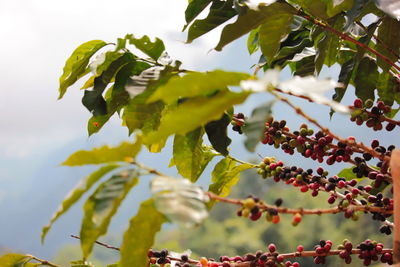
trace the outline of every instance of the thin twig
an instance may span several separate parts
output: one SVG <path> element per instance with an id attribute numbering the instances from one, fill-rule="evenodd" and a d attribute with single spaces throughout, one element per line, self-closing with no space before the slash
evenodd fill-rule
<path id="1" fill-rule="evenodd" d="M 32 255 L 28 255 L 30 254 L 26 255 L 28 257 L 38 262 L 42 265 L 45 265 L 53 267 L 60 267 L 62 266 L 53 263 L 49 261 L 38 258 Z"/>
<path id="2" fill-rule="evenodd" d="M 100 245 L 109 249 L 120 251 L 120 248 L 109 245 L 105 243 L 99 241 L 95 241 L 96 244 Z M 75 235 L 69 235 L 73 238 L 81 240 L 80 239 L 80 237 Z"/>

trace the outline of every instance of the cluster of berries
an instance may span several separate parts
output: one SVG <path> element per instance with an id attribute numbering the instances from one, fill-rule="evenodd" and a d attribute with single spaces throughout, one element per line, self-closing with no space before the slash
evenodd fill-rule
<path id="1" fill-rule="evenodd" d="M 388 121 L 385 128 L 388 131 L 392 131 L 396 126 L 396 122 L 390 120 L 386 115 L 389 115 L 391 112 L 391 107 L 386 105 L 383 101 L 378 101 L 375 107 L 373 100 L 369 99 L 364 102 L 360 99 L 356 98 L 353 104 L 351 116 L 351 121 L 355 121 L 357 125 L 362 125 L 365 121 L 367 127 L 371 128 L 376 131 L 383 129 L 383 122 Z"/>
<path id="2" fill-rule="evenodd" d="M 359 258 L 363 260 L 364 267 L 365 266 L 369 266 L 373 261 L 377 261 L 380 259 L 381 262 L 384 263 L 391 265 L 393 264 L 393 258 L 392 253 L 387 252 L 383 253 L 383 249 L 384 245 L 381 243 L 374 242 L 370 240 L 366 240 L 357 246 L 357 249 L 361 249 L 361 253 L 359 254 Z M 380 257 L 379 259 L 379 255 L 381 255 Z"/>
<path id="3" fill-rule="evenodd" d="M 172 263 L 171 262 L 168 258 L 168 250 L 164 249 L 160 251 L 153 251 L 151 248 L 148 252 L 149 262 L 152 264 L 157 264 L 163 266 L 166 264 Z"/>
<path id="4" fill-rule="evenodd" d="M 314 256 L 314 263 L 317 264 L 325 264 L 326 262 L 326 254 L 329 253 L 332 247 L 332 241 L 328 240 L 320 240 L 319 244 L 314 247 L 314 251 L 316 252 L 317 256 Z"/>

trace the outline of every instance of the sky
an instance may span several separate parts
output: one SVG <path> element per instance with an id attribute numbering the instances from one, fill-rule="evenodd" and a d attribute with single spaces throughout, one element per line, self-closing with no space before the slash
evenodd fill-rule
<path id="1" fill-rule="evenodd" d="M 113 118 L 98 135 L 88 138 L 86 130 L 86 124 L 90 114 L 81 104 L 82 93 L 77 86 L 71 87 L 62 100 L 58 100 L 58 79 L 67 58 L 78 45 L 89 40 L 99 39 L 112 42 L 130 32 L 138 37 L 146 34 L 153 38 L 157 36 L 164 40 L 168 52 L 172 58 L 182 61 L 186 69 L 201 70 L 211 70 L 217 68 L 249 72 L 251 65 L 257 61 L 256 57 L 250 57 L 245 48 L 245 39 L 227 47 L 221 52 L 211 51 L 218 41 L 220 29 L 207 34 L 189 45 L 185 43 L 186 33 L 180 33 L 184 23 L 184 12 L 187 2 L 183 0 L 154 0 L 150 1 L 118 0 L 111 1 L 99 0 L 70 0 L 10 1 L 0 0 L 0 99 L 0 248 L 6 246 L 14 250 L 50 256 L 62 242 L 55 238 L 57 231 L 67 239 L 73 228 L 79 226 L 80 207 L 71 211 L 72 215 L 66 215 L 49 235 L 49 243 L 42 248 L 39 243 L 40 228 L 46 223 L 64 196 L 88 170 L 76 170 L 57 166 L 63 159 L 76 150 L 106 144 L 116 144 L 120 141 L 128 138 L 127 130 L 120 126 L 120 120 Z M 336 123 L 330 123 L 327 108 L 322 108 L 322 112 L 316 112 L 315 106 L 306 106 L 305 110 L 343 136 L 354 135 L 356 128 L 351 125 L 342 127 L 348 118 L 338 115 Z M 286 107 L 278 105 L 276 109 L 278 118 L 287 118 L 290 123 L 297 123 L 294 115 Z M 251 104 L 265 102 L 269 99 L 256 96 L 247 101 Z M 330 70 L 324 70 L 324 76 L 337 77 L 337 67 Z M 160 166 L 169 159 L 159 155 L 156 161 Z M 247 104 L 241 107 L 241 111 L 251 113 L 251 105 Z M 259 152 L 264 155 L 276 153 L 270 150 L 264 151 L 259 148 Z M 243 155 L 243 145 L 232 153 Z M 395 134 L 390 134 L 387 141 L 394 140 Z M 143 160 L 151 161 L 150 157 L 143 156 Z M 35 223 L 28 224 L 28 218 Z M 367 140 L 371 135 L 362 136 Z"/>

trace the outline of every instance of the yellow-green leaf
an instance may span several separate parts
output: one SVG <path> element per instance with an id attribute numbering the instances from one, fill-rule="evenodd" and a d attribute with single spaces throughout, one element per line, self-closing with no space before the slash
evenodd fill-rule
<path id="1" fill-rule="evenodd" d="M 216 154 L 208 151 L 203 148 L 202 143 L 203 139 L 202 139 L 204 132 L 202 128 L 198 128 L 195 130 L 190 132 L 185 135 L 175 135 L 173 149 L 173 160 L 179 173 L 184 177 L 189 179 L 192 182 L 196 182 L 204 170 L 207 165 L 212 159 Z"/>
<path id="2" fill-rule="evenodd" d="M 66 63 L 63 69 L 63 73 L 59 80 L 60 85 L 59 88 L 59 99 L 61 99 L 65 93 L 68 87 L 74 84 L 78 79 L 84 75 L 91 56 L 108 43 L 100 40 L 93 40 L 88 42 L 84 43 L 77 48 L 75 50 L 66 62 Z"/>
<path id="3" fill-rule="evenodd" d="M 241 164 L 237 165 L 235 161 L 229 158 L 225 158 L 218 162 L 214 169 L 212 173 L 212 183 L 207 190 L 223 197 L 229 195 L 231 188 L 236 185 L 240 178 L 240 174 L 241 172 L 254 167 L 254 165 L 248 164 Z M 211 200 L 208 205 L 209 209 L 214 205 L 215 201 Z"/>
<path id="4" fill-rule="evenodd" d="M 174 102 L 180 98 L 187 97 L 202 96 L 207 95 L 221 89 L 225 88 L 230 85 L 233 86 L 239 85 L 241 80 L 249 79 L 250 75 L 245 73 L 235 72 L 230 72 L 219 70 L 209 72 L 201 73 L 200 72 L 190 73 L 182 77 L 178 76 L 173 77 L 164 85 L 159 87 L 149 99 L 148 102 L 153 102 L 159 100 L 161 100 L 169 104 Z"/>
<path id="5" fill-rule="evenodd" d="M 32 265 L 28 265 L 26 264 L 30 259 L 31 261 L 32 257 L 28 255 L 25 255 L 13 253 L 9 253 L 9 254 L 2 255 L 0 258 L 0 266 L 3 267 L 16 267 L 29 266 L 33 266 L 33 263 Z"/>
<path id="6" fill-rule="evenodd" d="M 143 202 L 142 203 L 138 212 L 130 221 L 129 227 L 124 235 L 123 242 L 121 248 L 121 257 L 119 266 L 123 267 L 142 266 L 146 266 L 148 259 L 147 253 L 149 248 L 153 245 L 155 236 L 158 231 L 160 231 L 162 225 L 166 220 L 163 214 L 155 209 L 153 199 L 148 200 Z"/>
<path id="7" fill-rule="evenodd" d="M 69 156 L 67 160 L 62 163 L 62 165 L 69 166 L 78 166 L 92 164 L 101 164 L 111 162 L 115 162 L 124 161 L 128 156 L 133 158 L 139 153 L 142 144 L 140 136 L 135 143 L 125 142 L 116 147 L 110 147 L 106 145 L 99 148 L 95 148 L 89 151 L 83 150 L 78 151 Z"/>
<path id="8" fill-rule="evenodd" d="M 215 96 L 209 97 L 201 96 L 189 99 L 181 104 L 172 109 L 161 118 L 160 125 L 157 131 L 151 132 L 144 137 L 144 142 L 149 144 L 154 143 L 161 139 L 161 140 L 175 133 L 183 135 L 192 130 L 209 122 L 220 118 L 225 110 L 230 109 L 233 105 L 243 103 L 250 93 L 248 92 L 235 93 L 227 90 L 218 92 Z"/>
<path id="9" fill-rule="evenodd" d="M 43 242 L 46 235 L 55 221 L 62 215 L 69 210 L 69 208 L 75 204 L 82 196 L 86 192 L 98 181 L 106 174 L 119 167 L 121 165 L 113 164 L 109 164 L 111 165 L 106 165 L 97 170 L 85 178 L 81 180 L 79 184 L 71 191 L 63 201 L 58 209 L 52 217 L 49 224 L 42 228 L 42 234 L 41 238 Z"/>
<path id="10" fill-rule="evenodd" d="M 106 233 L 111 219 L 118 209 L 121 203 L 129 192 L 138 182 L 138 170 L 128 170 L 115 175 L 114 175 L 108 180 L 101 184 L 96 190 L 88 199 L 84 205 L 84 216 L 82 223 L 80 234 L 82 252 L 85 259 L 90 255 L 95 242 L 98 238 Z"/>

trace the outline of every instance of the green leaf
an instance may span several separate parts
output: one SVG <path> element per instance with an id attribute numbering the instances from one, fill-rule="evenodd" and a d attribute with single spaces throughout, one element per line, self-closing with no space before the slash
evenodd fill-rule
<path id="1" fill-rule="evenodd" d="M 396 20 L 396 19 L 385 16 L 383 20 L 378 29 L 378 34 L 377 38 L 382 41 L 377 43 L 376 50 L 385 56 L 389 58 L 392 62 L 396 62 L 399 58 L 391 53 L 389 49 L 393 51 L 399 56 L 400 50 L 400 21 Z M 377 57 L 377 62 L 378 66 L 382 68 L 385 73 L 392 67 L 388 63 L 379 57 Z M 389 45 L 390 47 L 388 50 L 387 46 Z"/>
<path id="2" fill-rule="evenodd" d="M 182 31 L 186 31 L 185 30 L 188 26 L 212 1 L 213 0 L 194 0 L 190 1 L 185 11 L 185 16 L 186 24 L 183 29 Z"/>
<path id="3" fill-rule="evenodd" d="M 84 217 L 82 221 L 80 235 L 82 252 L 85 260 L 91 253 L 94 243 L 98 238 L 106 233 L 111 219 L 117 211 L 121 203 L 129 192 L 138 182 L 138 170 L 128 170 L 115 175 L 114 175 L 108 180 L 101 184 L 96 190 L 88 199 L 84 205 Z"/>
<path id="4" fill-rule="evenodd" d="M 260 25 L 264 23 L 270 22 L 269 17 L 271 14 L 271 10 L 279 10 L 284 11 L 288 13 L 294 14 L 296 13 L 296 9 L 284 3 L 276 2 L 272 4 L 267 6 L 260 6 L 258 10 L 248 9 L 244 14 L 240 14 L 235 22 L 224 27 L 219 42 L 215 48 L 216 51 L 221 51 L 224 46 L 228 44 L 254 29 Z"/>
<path id="5" fill-rule="evenodd" d="M 94 86 L 94 79 L 97 77 L 94 75 L 92 75 L 84 84 L 81 88 L 82 89 L 86 89 L 90 88 Z"/>
<path id="6" fill-rule="evenodd" d="M 173 77 L 164 85 L 159 87 L 149 99 L 148 102 L 153 102 L 158 100 L 162 100 L 166 103 L 170 104 L 175 102 L 177 99 L 187 97 L 202 96 L 208 95 L 229 85 L 234 86 L 239 85 L 241 80 L 249 79 L 250 75 L 245 73 L 235 72 L 228 72 L 219 70 L 202 73 L 197 72 L 195 73 L 190 73 L 182 77 L 178 76 Z"/>
<path id="7" fill-rule="evenodd" d="M 68 87 L 72 85 L 81 77 L 85 74 L 89 60 L 93 54 L 97 52 L 101 48 L 108 44 L 103 41 L 99 40 L 94 40 L 85 43 L 81 45 L 77 48 L 75 50 L 72 54 L 68 59 L 63 69 L 63 73 L 59 80 L 60 85 L 59 90 L 59 99 L 61 99 L 65 93 Z"/>
<path id="8" fill-rule="evenodd" d="M 190 27 L 188 33 L 188 37 L 187 42 L 190 43 L 195 39 L 217 27 L 236 15 L 237 13 L 233 6 L 233 1 L 231 0 L 224 1 L 220 0 L 216 0 L 212 2 L 208 16 L 204 19 L 200 20 L 196 20 Z"/>
<path id="9" fill-rule="evenodd" d="M 111 165 L 106 165 L 97 170 L 85 178 L 81 180 L 79 184 L 69 193 L 50 220 L 49 224 L 44 227 L 43 226 L 41 238 L 43 244 L 46 235 L 56 220 L 62 215 L 69 210 L 69 208 L 73 206 L 82 196 L 86 192 L 97 182 L 106 174 L 115 169 L 121 166 L 120 165 L 114 164 L 109 164 Z"/>
<path id="10" fill-rule="evenodd" d="M 355 95 L 364 101 L 368 99 L 374 99 L 375 97 L 374 91 L 377 86 L 377 83 L 379 75 L 378 68 L 375 61 L 369 57 L 364 57 L 360 62 L 357 71 L 356 75 L 354 79 L 355 85 Z"/>
<path id="11" fill-rule="evenodd" d="M 392 106 L 394 102 L 400 103 L 400 82 L 397 77 L 396 79 L 390 72 L 383 72 L 379 74 L 377 89 L 378 87 L 378 93 L 379 99 L 385 102 L 385 104 Z"/>
<path id="12" fill-rule="evenodd" d="M 153 245 L 156 233 L 160 231 L 162 224 L 166 221 L 165 216 L 155 209 L 153 199 L 150 199 L 141 203 L 138 213 L 130 220 L 130 226 L 125 233 L 121 247 L 121 257 L 119 266 L 123 267 L 142 266 L 146 266 L 148 259 L 147 253 L 149 248 Z"/>
<path id="13" fill-rule="evenodd" d="M 231 140 L 228 136 L 227 132 L 227 128 L 231 121 L 230 116 L 228 116 L 225 112 L 220 119 L 213 121 L 210 122 L 205 125 L 205 130 L 209 140 L 215 150 L 225 156 L 229 153 L 227 149 L 231 142 Z"/>
<path id="14" fill-rule="evenodd" d="M 250 55 L 257 51 L 258 47 L 258 39 L 259 37 L 258 32 L 259 28 L 251 30 L 247 40 L 247 48 Z"/>
<path id="15" fill-rule="evenodd" d="M 327 13 L 327 1 L 317 0 L 294 0 L 290 1 L 301 6 L 305 11 L 313 16 L 318 18 L 324 20 L 328 19 L 329 17 Z"/>
<path id="16" fill-rule="evenodd" d="M 198 128 L 195 130 L 190 132 L 185 135 L 175 135 L 173 147 L 173 156 L 174 162 L 178 171 L 183 177 L 188 178 L 192 182 L 196 182 L 204 170 L 207 165 L 212 159 L 214 154 L 211 153 L 203 148 L 202 143 L 203 139 L 202 138 L 204 133 L 202 128 Z"/>
<path id="17" fill-rule="evenodd" d="M 293 75 L 296 76 L 304 77 L 307 76 L 314 75 L 315 71 L 315 56 L 310 56 L 302 58 L 300 61 L 298 61 L 289 63 L 290 66 L 293 72 Z"/>
<path id="18" fill-rule="evenodd" d="M 92 164 L 101 164 L 105 163 L 114 162 L 124 161 L 128 157 L 134 158 L 139 152 L 141 148 L 141 138 L 138 138 L 135 143 L 123 142 L 117 147 L 110 147 L 106 145 L 99 148 L 95 148 L 89 151 L 83 150 L 78 151 L 69 156 L 67 160 L 62 163 L 62 165 L 69 166 L 78 166 Z"/>
<path id="19" fill-rule="evenodd" d="M 104 53 L 97 56 L 101 58 L 97 58 L 89 65 L 91 69 L 92 72 L 95 73 L 95 77 L 99 76 L 110 67 L 111 64 L 118 59 L 124 54 L 118 51 L 108 51 Z"/>
<path id="20" fill-rule="evenodd" d="M 157 131 L 151 132 L 144 137 L 144 143 L 149 144 L 162 140 L 175 133 L 182 135 L 197 128 L 209 122 L 220 118 L 224 111 L 234 106 L 232 105 L 243 103 L 251 92 L 246 92 L 236 93 L 226 90 L 225 91 L 221 91 L 211 97 L 199 96 L 200 97 L 191 98 L 173 108 L 161 118 L 160 125 Z"/>
<path id="21" fill-rule="evenodd" d="M 335 89 L 335 93 L 333 97 L 333 100 L 340 102 L 345 94 L 347 88 L 352 76 L 355 64 L 356 59 L 354 58 L 353 58 L 349 60 L 342 64 L 341 69 L 339 75 L 338 82 L 343 86 L 337 87 Z"/>
<path id="22" fill-rule="evenodd" d="M 271 115 L 272 111 L 272 105 L 275 103 L 272 101 L 257 107 L 253 110 L 250 118 L 246 120 L 246 122 L 243 128 L 243 132 L 244 132 L 246 136 L 245 145 L 246 149 L 251 152 L 254 152 L 257 145 L 263 138 L 265 127 L 265 123 Z"/>
<path id="23" fill-rule="evenodd" d="M 237 165 L 235 161 L 229 158 L 224 158 L 216 164 L 212 173 L 212 183 L 209 187 L 208 191 L 212 192 L 220 196 L 224 197 L 229 195 L 231 188 L 239 181 L 241 172 L 248 169 L 255 167 L 249 164 L 241 164 Z M 209 206 L 210 207 L 213 205 L 214 201 L 210 201 Z"/>
<path id="24" fill-rule="evenodd" d="M 107 114 L 107 105 L 106 101 L 103 97 L 103 93 L 107 86 L 111 81 L 118 71 L 125 65 L 135 59 L 132 53 L 127 52 L 114 61 L 110 63 L 107 69 L 99 76 L 94 79 L 94 83 L 93 90 L 85 90 L 84 96 L 82 100 L 83 105 L 91 112 L 92 112 L 94 116 L 102 116 Z"/>
<path id="25" fill-rule="evenodd" d="M 291 23 L 293 20 L 293 12 L 287 8 L 282 8 L 282 3 L 275 3 L 265 7 L 263 14 L 268 16 L 268 20 L 260 26 L 258 33 L 259 38 L 259 45 L 264 56 L 266 57 L 268 64 L 271 64 L 280 47 L 281 41 L 286 38 L 291 31 Z"/>
<path id="26" fill-rule="evenodd" d="M 162 54 L 165 50 L 165 48 L 164 44 L 162 40 L 158 38 L 157 37 L 153 43 L 147 35 L 145 35 L 139 39 L 136 38 L 131 34 L 125 37 L 129 42 L 130 44 L 135 45 L 136 48 L 140 50 L 151 58 L 157 61 L 157 60 Z"/>
<path id="27" fill-rule="evenodd" d="M 344 11 L 350 10 L 353 6 L 354 2 L 354 0 L 328 0 L 327 3 L 327 15 L 330 17 L 332 17 Z"/>
<path id="28" fill-rule="evenodd" d="M 9 254 L 2 255 L 0 258 L 0 266 L 3 267 L 21 267 L 25 266 L 29 267 L 25 264 L 32 259 L 32 257 L 25 255 L 13 253 L 9 253 Z M 33 264 L 31 265 L 28 265 L 31 266 L 33 266 Z"/>
<path id="29" fill-rule="evenodd" d="M 323 37 L 319 41 L 317 45 L 317 52 L 315 62 L 317 74 L 321 71 L 323 64 L 324 64 L 330 67 L 338 61 L 336 60 L 340 47 L 340 41 L 339 37 L 335 34 L 329 32 L 325 32 Z M 344 27 L 345 21 L 344 17 L 339 16 L 331 20 L 332 27 L 337 30 L 341 31 Z"/>

